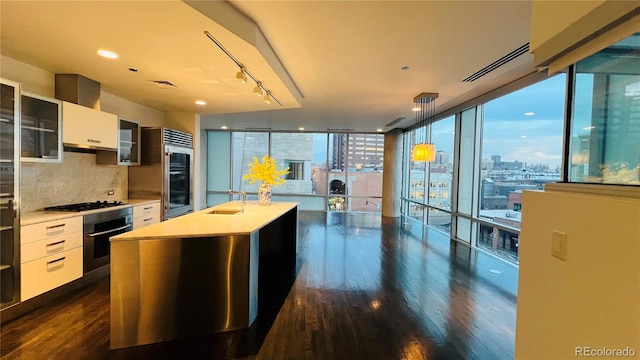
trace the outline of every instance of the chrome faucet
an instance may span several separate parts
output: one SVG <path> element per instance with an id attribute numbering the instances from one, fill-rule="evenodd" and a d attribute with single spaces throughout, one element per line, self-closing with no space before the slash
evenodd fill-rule
<path id="1" fill-rule="evenodd" d="M 242 195 L 242 203 L 241 212 L 244 212 L 244 210 L 246 203 L 246 192 L 242 191 L 237 191 L 229 190 L 229 194 L 231 195 L 236 194 Z"/>

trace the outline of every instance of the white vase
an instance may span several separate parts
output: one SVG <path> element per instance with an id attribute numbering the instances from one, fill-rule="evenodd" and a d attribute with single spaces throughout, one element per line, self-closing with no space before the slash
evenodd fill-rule
<path id="1" fill-rule="evenodd" d="M 270 205 L 271 203 L 271 199 L 272 195 L 271 186 L 270 184 L 262 183 L 261 184 L 258 189 L 258 194 L 259 204 L 262 205 Z"/>

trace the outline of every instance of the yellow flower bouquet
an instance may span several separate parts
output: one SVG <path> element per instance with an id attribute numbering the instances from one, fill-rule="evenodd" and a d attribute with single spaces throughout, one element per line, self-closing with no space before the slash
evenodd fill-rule
<path id="1" fill-rule="evenodd" d="M 286 182 L 282 177 L 289 173 L 289 167 L 281 170 L 276 170 L 276 160 L 266 154 L 262 159 L 262 163 L 258 162 L 257 156 L 253 158 L 253 162 L 248 164 L 249 168 L 249 172 L 243 176 L 243 180 L 248 180 L 249 185 L 259 181 L 263 184 L 273 185 L 275 187 Z"/>

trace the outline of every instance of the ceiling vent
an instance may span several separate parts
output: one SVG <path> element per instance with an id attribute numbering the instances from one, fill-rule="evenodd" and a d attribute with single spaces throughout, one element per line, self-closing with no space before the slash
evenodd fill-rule
<path id="1" fill-rule="evenodd" d="M 521 55 L 527 53 L 529 50 L 529 43 L 527 43 L 507 54 L 485 67 L 464 79 L 463 82 L 472 82 L 482 77 L 503 65 L 507 63 Z"/>
<path id="2" fill-rule="evenodd" d="M 162 88 L 168 89 L 173 88 L 177 88 L 177 85 L 167 80 L 152 80 L 151 82 Z"/>
<path id="3" fill-rule="evenodd" d="M 355 129 L 349 128 L 328 128 L 327 131 L 336 132 L 346 132 L 355 131 Z"/>
<path id="4" fill-rule="evenodd" d="M 270 127 L 246 127 L 243 129 L 253 131 L 268 131 L 273 129 Z"/>
<path id="5" fill-rule="evenodd" d="M 402 117 L 404 116 L 400 117 L 399 117 L 385 125 L 385 126 L 389 127 L 394 125 L 406 119 L 406 117 Z"/>

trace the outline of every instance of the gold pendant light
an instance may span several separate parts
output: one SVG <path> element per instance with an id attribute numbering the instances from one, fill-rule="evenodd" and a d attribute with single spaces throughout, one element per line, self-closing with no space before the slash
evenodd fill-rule
<path id="1" fill-rule="evenodd" d="M 422 93 L 414 98 L 414 110 L 416 110 L 416 121 L 417 125 L 416 132 L 416 143 L 412 149 L 411 160 L 415 162 L 427 162 L 434 161 L 436 153 L 434 144 L 429 142 L 427 138 L 427 126 L 433 123 L 435 112 L 435 100 L 438 96 L 438 93 Z"/>

